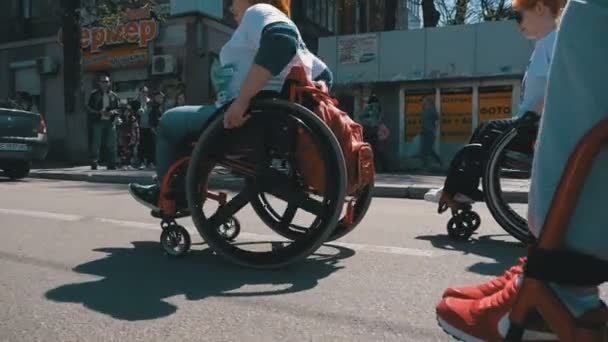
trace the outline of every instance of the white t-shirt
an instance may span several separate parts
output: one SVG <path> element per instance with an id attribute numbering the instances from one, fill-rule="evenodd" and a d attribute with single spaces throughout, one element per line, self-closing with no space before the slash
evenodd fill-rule
<path id="1" fill-rule="evenodd" d="M 534 50 L 530 58 L 527 69 L 522 82 L 522 88 L 518 116 L 522 115 L 527 111 L 533 111 L 540 101 L 544 98 L 546 89 L 547 79 L 552 58 L 556 35 L 556 31 L 552 31 L 544 37 L 536 41 Z"/>
<path id="2" fill-rule="evenodd" d="M 231 38 L 221 50 L 219 64 L 212 72 L 213 82 L 217 89 L 218 100 L 215 105 L 220 106 L 237 97 L 240 89 L 246 78 L 253 64 L 259 48 L 263 30 L 269 24 L 280 22 L 284 22 L 293 26 L 298 33 L 300 44 L 296 55 L 287 67 L 278 75 L 272 78 L 263 89 L 280 92 L 292 67 L 296 65 L 303 66 L 311 79 L 321 74 L 327 66 L 307 49 L 295 24 L 282 12 L 272 5 L 266 4 L 257 4 L 249 7 Z"/>

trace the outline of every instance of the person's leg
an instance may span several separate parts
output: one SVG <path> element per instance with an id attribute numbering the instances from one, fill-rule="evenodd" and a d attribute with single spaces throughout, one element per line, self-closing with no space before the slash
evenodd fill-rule
<path id="1" fill-rule="evenodd" d="M 107 169 L 116 169 L 117 152 L 118 154 L 117 147 L 117 143 L 116 126 L 111 122 L 104 122 L 105 144 L 107 148 L 108 158 L 108 162 Z"/>
<path id="2" fill-rule="evenodd" d="M 140 156 L 140 161 L 143 166 L 145 166 L 152 162 L 154 158 L 152 152 L 151 154 L 153 141 L 152 136 L 152 131 L 149 127 L 141 130 Z"/>
<path id="3" fill-rule="evenodd" d="M 149 133 L 149 146 L 148 144 L 149 150 L 150 162 L 148 163 L 152 164 L 156 164 L 156 151 L 157 137 L 157 133 L 154 131 L 150 130 Z"/>
<path id="4" fill-rule="evenodd" d="M 102 139 L 102 135 L 103 131 L 101 123 L 97 122 L 92 124 L 92 133 L 91 152 L 90 150 L 91 156 L 91 168 L 96 169 L 100 159 L 100 152 Z"/>
<path id="5" fill-rule="evenodd" d="M 476 167 L 477 164 L 482 163 L 481 168 L 483 168 L 484 158 L 487 158 L 488 153 L 495 140 L 499 137 L 501 132 L 504 132 L 511 128 L 517 119 L 515 118 L 488 121 L 481 124 L 474 131 L 467 145 L 480 144 L 482 148 L 470 148 L 470 146 L 466 146 L 454 156 L 448 167 L 448 173 L 443 187 L 439 189 L 435 189 L 431 190 L 425 194 L 425 200 L 432 202 L 445 202 L 452 207 L 458 207 L 461 202 L 472 203 L 479 200 L 483 200 L 483 192 L 479 189 L 479 185 L 481 178 L 481 172 L 480 167 Z M 435 137 L 433 132 L 432 141 L 424 142 L 425 138 L 423 132 L 423 144 L 421 150 L 425 161 L 429 156 L 442 166 L 442 162 L 440 157 L 435 151 L 433 147 Z"/>
<path id="6" fill-rule="evenodd" d="M 608 35 L 608 7 L 600 6 L 597 1 L 585 2 L 573 0 L 569 3 L 567 13 L 564 17 L 559 34 L 549 81 L 545 112 L 541 120 L 532 173 L 528 218 L 531 231 L 537 238 L 540 234 L 563 172 L 574 149 L 585 134 L 601 121 L 608 118 L 608 98 L 603 94 L 605 81 L 608 74 L 608 45 L 605 40 Z M 606 175 L 608 168 L 608 150 L 604 149 L 597 158 L 584 186 L 569 227 L 565 245 L 573 250 L 608 260 L 608 232 L 605 228 L 605 224 L 608 220 L 608 213 L 605 209 L 605 197 L 608 190 Z M 560 287 L 555 288 L 576 316 L 593 306 L 597 306 L 599 302 L 597 295 L 577 296 L 572 292 Z M 593 293 L 592 288 L 588 291 L 574 291 Z"/>
<path id="7" fill-rule="evenodd" d="M 528 218 L 530 227 L 535 236 L 539 236 L 564 169 L 575 147 L 583 136 L 601 120 L 608 118 L 608 98 L 602 94 L 605 77 L 608 73 L 608 47 L 605 43 L 605 38 L 608 34 L 608 7 L 598 6 L 598 0 L 589 2 L 573 0 L 568 3 L 558 36 L 549 78 L 546 105 L 541 120 L 530 189 Z M 508 328 L 508 314 L 518 293 L 518 281 L 512 280 L 499 292 L 477 300 L 448 297 L 443 299 L 437 307 L 437 315 L 441 326 L 452 335 L 462 338 L 473 337 L 482 340 L 499 340 Z M 588 178 L 577 206 L 566 241 L 566 246 L 574 250 L 608 260 L 608 251 L 606 244 L 608 233 L 604 228 L 608 215 L 605 209 L 605 195 L 608 190 L 608 184 L 605 180 L 605 171 L 608 167 L 608 151 L 604 150 L 596 161 L 594 168 Z M 579 316 L 584 312 L 599 306 L 600 301 L 595 289 L 570 289 L 554 286 L 559 295 L 575 316 Z"/>
<path id="8" fill-rule="evenodd" d="M 156 146 L 156 172 L 159 182 L 163 179 L 171 165 L 176 161 L 189 149 L 187 145 L 190 141 L 188 139 L 194 141 L 199 133 L 201 128 L 211 117 L 218 110 L 212 106 L 187 106 L 175 108 L 165 113 L 161 119 L 159 125 Z"/>
<path id="9" fill-rule="evenodd" d="M 136 184 L 131 184 L 129 188 L 134 197 L 143 204 L 153 209 L 156 209 L 161 184 L 164 177 L 173 163 L 183 156 L 185 152 L 189 150 L 187 144 L 196 139 L 202 127 L 213 115 L 218 109 L 213 106 L 185 106 L 174 108 L 166 112 L 162 117 L 159 123 L 156 145 L 156 165 L 157 183 L 150 186 L 144 186 Z"/>
<path id="10" fill-rule="evenodd" d="M 138 164 L 139 166 L 144 165 L 146 156 L 145 151 L 146 137 L 146 133 L 147 129 L 145 128 L 141 128 L 140 131 L 140 140 L 137 149 L 138 160 Z"/>

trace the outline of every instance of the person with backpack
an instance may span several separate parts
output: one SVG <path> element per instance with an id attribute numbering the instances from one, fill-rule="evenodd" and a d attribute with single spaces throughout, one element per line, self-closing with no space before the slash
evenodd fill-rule
<path id="1" fill-rule="evenodd" d="M 196 139 L 202 127 L 223 104 L 233 101 L 224 115 L 224 126 L 229 129 L 242 126 L 247 119 L 245 114 L 253 98 L 262 90 L 280 93 L 293 66 L 302 66 L 313 80 L 328 83 L 331 79 L 331 72 L 324 63 L 308 50 L 297 27 L 290 18 L 291 0 L 234 0 L 231 10 L 238 25 L 231 38 L 222 49 L 220 55 L 220 71 L 211 73 L 222 75 L 222 81 L 214 80 L 213 84 L 218 84 L 216 105 L 176 107 L 164 113 L 159 123 L 156 150 L 156 165 L 157 183 L 149 185 L 129 184 L 129 192 L 139 202 L 153 210 L 158 210 L 160 187 L 158 183 L 162 181 L 170 166 L 184 154 L 183 146 Z"/>

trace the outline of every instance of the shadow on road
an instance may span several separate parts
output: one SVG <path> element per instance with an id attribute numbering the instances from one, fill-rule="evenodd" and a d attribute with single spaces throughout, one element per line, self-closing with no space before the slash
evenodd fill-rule
<path id="1" fill-rule="evenodd" d="M 79 303 L 90 309 L 121 320 L 133 321 L 148 320 L 168 316 L 176 312 L 178 308 L 164 299 L 182 294 L 188 300 L 200 300 L 209 297 L 234 297 L 267 296 L 298 292 L 312 289 L 324 278 L 344 267 L 339 265 L 340 260 L 352 257 L 356 253 L 351 249 L 330 245 L 325 245 L 309 258 L 288 268 L 279 270 L 255 270 L 238 267 L 225 262 L 215 255 L 207 248 L 200 251 L 192 251 L 187 257 L 180 259 L 171 259 L 163 255 L 159 243 L 147 242 L 132 242 L 134 248 L 102 248 L 94 251 L 109 253 L 106 257 L 74 267 L 75 272 L 103 277 L 102 279 L 89 282 L 64 285 L 46 292 L 46 298 L 56 302 Z M 237 291 L 242 287 L 249 285 L 266 285 L 268 291 Z M 337 251 L 331 254 L 331 248 Z"/>
<path id="2" fill-rule="evenodd" d="M 482 275 L 497 276 L 502 274 L 509 268 L 518 263 L 518 258 L 527 254 L 527 250 L 522 243 L 497 239 L 496 237 L 509 236 L 505 234 L 503 235 L 485 235 L 478 238 L 467 241 L 455 241 L 444 235 L 437 235 L 419 236 L 415 239 L 428 241 L 436 248 L 454 251 L 460 251 L 464 254 L 472 254 L 488 258 L 493 259 L 493 262 L 479 262 L 468 267 L 468 271 Z"/>

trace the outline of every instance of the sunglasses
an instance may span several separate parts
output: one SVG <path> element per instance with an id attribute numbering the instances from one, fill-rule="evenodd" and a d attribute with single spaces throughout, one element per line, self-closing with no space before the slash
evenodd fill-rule
<path id="1" fill-rule="evenodd" d="M 510 15 L 509 19 L 514 20 L 519 24 L 521 24 L 523 20 L 523 16 L 521 12 L 519 11 L 515 11 Z"/>

